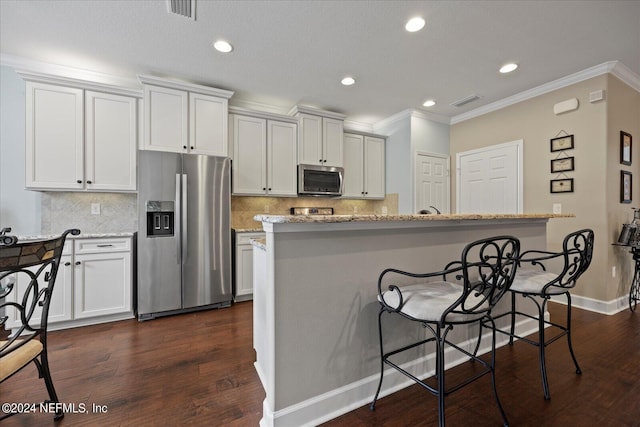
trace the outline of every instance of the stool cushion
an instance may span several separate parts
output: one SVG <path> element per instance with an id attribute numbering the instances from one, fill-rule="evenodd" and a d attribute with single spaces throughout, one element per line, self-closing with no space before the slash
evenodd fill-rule
<path id="1" fill-rule="evenodd" d="M 34 339 L 0 358 L 0 381 L 4 381 L 3 380 L 17 371 L 27 364 L 38 355 L 39 355 L 43 348 L 42 344 L 38 339 Z M 9 348 L 16 346 L 22 342 L 18 340 L 11 344 Z M 0 347 L 6 344 L 6 341 L 0 341 Z"/>
<path id="2" fill-rule="evenodd" d="M 458 284 L 441 281 L 409 285 L 400 287 L 404 304 L 400 311 L 401 312 L 416 319 L 435 322 L 440 321 L 443 314 L 463 293 L 463 287 Z M 465 301 L 465 308 L 471 308 L 478 304 L 481 304 L 475 311 L 483 311 L 489 308 L 487 301 L 483 302 L 484 296 L 477 296 L 472 292 Z M 449 313 L 445 321 L 452 322 L 471 321 L 482 317 L 484 313 L 467 314 L 463 313 Z M 399 304 L 399 296 L 397 292 L 389 290 L 381 293 L 387 305 L 393 308 L 397 308 Z"/>
<path id="3" fill-rule="evenodd" d="M 515 278 L 510 289 L 512 291 L 521 293 L 536 294 L 541 294 L 543 287 L 558 277 L 558 275 L 553 273 L 537 270 L 526 270 L 518 269 Z M 569 289 L 558 286 L 551 286 L 547 289 L 546 293 L 550 295 L 564 294 Z"/>

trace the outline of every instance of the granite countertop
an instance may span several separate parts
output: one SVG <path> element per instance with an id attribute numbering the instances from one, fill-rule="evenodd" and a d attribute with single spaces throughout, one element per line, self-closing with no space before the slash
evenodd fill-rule
<path id="1" fill-rule="evenodd" d="M 70 234 L 66 237 L 69 239 L 94 238 L 100 238 L 123 237 L 133 237 L 134 232 L 121 232 L 99 233 L 81 233 L 82 234 L 75 236 Z M 53 238 L 60 235 L 60 233 L 56 234 L 52 234 L 17 236 L 19 243 L 20 241 L 41 240 L 51 238 Z"/>
<path id="2" fill-rule="evenodd" d="M 574 218 L 575 214 L 530 213 L 532 214 L 421 214 L 389 215 L 311 215 L 307 216 L 303 215 L 256 215 L 253 220 L 269 223 L 332 223 L 355 222 L 387 222 L 410 221 L 440 221 L 473 220 L 510 219 L 539 219 L 562 218 Z"/>
<path id="3" fill-rule="evenodd" d="M 250 243 L 255 247 L 264 250 L 266 250 L 266 239 L 264 238 L 258 238 L 254 239 L 250 239 Z"/>
<path id="4" fill-rule="evenodd" d="M 261 227 L 257 228 L 247 228 L 249 229 L 236 228 L 232 229 L 237 233 L 249 233 L 264 232 L 264 229 Z"/>

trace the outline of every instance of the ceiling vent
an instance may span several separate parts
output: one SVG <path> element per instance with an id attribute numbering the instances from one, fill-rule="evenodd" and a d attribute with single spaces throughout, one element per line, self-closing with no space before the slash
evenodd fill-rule
<path id="1" fill-rule="evenodd" d="M 195 20 L 195 4 L 196 0 L 167 0 L 168 12 L 174 14 L 182 16 L 190 19 Z"/>
<path id="2" fill-rule="evenodd" d="M 475 101 L 480 99 L 480 96 L 476 95 L 471 95 L 469 96 L 454 102 L 450 105 L 457 107 L 461 107 L 467 104 Z"/>

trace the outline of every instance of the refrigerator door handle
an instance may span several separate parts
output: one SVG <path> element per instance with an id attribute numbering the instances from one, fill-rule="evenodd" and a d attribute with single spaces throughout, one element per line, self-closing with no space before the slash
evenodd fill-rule
<path id="1" fill-rule="evenodd" d="M 175 214 L 176 216 L 175 221 L 178 237 L 176 240 L 177 248 L 177 253 L 178 255 L 176 260 L 178 264 L 181 264 L 182 258 L 181 251 L 181 247 L 182 231 L 180 226 L 182 221 L 181 202 L 180 196 L 181 192 L 181 174 L 176 174 L 175 179 L 175 207 L 176 205 Z"/>
<path id="2" fill-rule="evenodd" d="M 188 222 L 187 217 L 188 196 L 187 183 L 187 174 L 182 174 L 182 189 L 181 214 L 182 218 L 181 229 L 181 236 L 183 252 L 182 255 L 183 265 L 188 255 L 188 239 L 187 226 Z"/>

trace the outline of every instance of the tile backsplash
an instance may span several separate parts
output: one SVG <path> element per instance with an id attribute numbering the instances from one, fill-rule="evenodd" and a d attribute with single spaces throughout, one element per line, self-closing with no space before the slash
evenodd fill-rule
<path id="1" fill-rule="evenodd" d="M 358 200 L 321 197 L 266 197 L 232 196 L 231 206 L 232 214 L 231 220 L 232 228 L 239 229 L 262 229 L 262 224 L 252 219 L 256 215 L 262 214 L 281 215 L 289 215 L 291 207 L 332 207 L 336 215 L 369 214 L 382 214 L 383 207 L 387 207 L 387 214 L 398 214 L 398 194 L 387 194 L 385 200 Z"/>
<path id="2" fill-rule="evenodd" d="M 42 218 L 41 229 L 42 234 L 58 233 L 70 228 L 78 228 L 84 233 L 132 232 L 137 231 L 138 226 L 137 211 L 137 195 L 132 193 L 93 193 L 71 192 L 43 192 L 41 199 Z M 100 214 L 92 214 L 92 208 L 95 204 L 99 205 Z"/>
<path id="3" fill-rule="evenodd" d="M 133 193 L 94 193 L 72 192 L 43 192 L 41 200 L 42 215 L 41 232 L 45 234 L 59 233 L 69 228 L 78 228 L 84 233 L 135 232 L 138 228 L 137 205 L 137 195 Z M 398 194 L 388 194 L 384 200 L 353 200 L 318 197 L 266 197 L 232 196 L 231 205 L 231 227 L 238 229 L 262 229 L 261 223 L 254 221 L 253 216 L 261 214 L 288 215 L 291 207 L 332 207 L 335 214 L 341 215 L 358 214 L 381 214 L 385 206 L 389 215 L 398 213 Z M 95 204 L 99 205 L 100 214 L 92 214 L 92 207 Z"/>

